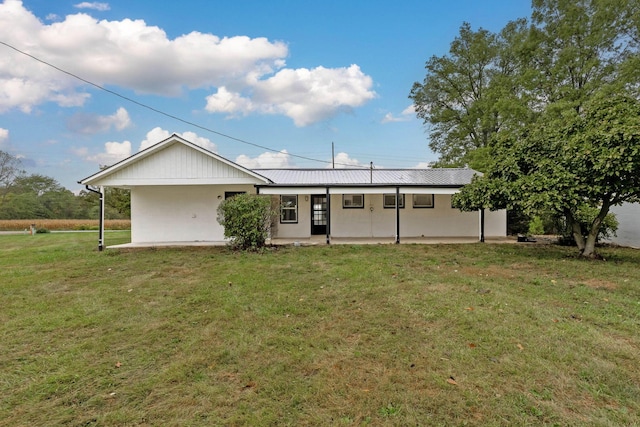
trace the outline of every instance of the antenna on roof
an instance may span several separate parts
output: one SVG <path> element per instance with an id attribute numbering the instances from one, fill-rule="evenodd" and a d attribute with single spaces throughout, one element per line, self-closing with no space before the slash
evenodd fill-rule
<path id="1" fill-rule="evenodd" d="M 372 184 L 373 167 L 373 163 L 371 160 L 370 165 L 370 183 Z"/>

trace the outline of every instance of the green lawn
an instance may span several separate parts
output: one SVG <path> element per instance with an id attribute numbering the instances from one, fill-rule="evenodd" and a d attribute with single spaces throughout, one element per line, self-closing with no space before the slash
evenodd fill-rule
<path id="1" fill-rule="evenodd" d="M 0 236 L 0 426 L 47 426 L 371 425 L 572 425 L 599 426 L 640 425 L 640 250 L 601 248 L 605 261 L 576 260 L 573 248 L 524 244 L 390 245 L 284 247 L 259 254 L 232 253 L 225 248 L 186 248 L 97 251 L 96 233 Z M 130 241 L 126 231 L 108 234 L 108 244 Z"/>

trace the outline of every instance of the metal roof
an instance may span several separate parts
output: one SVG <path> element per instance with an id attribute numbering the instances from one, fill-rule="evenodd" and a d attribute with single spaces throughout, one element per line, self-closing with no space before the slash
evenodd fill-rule
<path id="1" fill-rule="evenodd" d="M 253 169 L 254 172 L 267 178 L 275 184 L 266 184 L 268 185 L 306 186 L 315 185 L 319 186 L 330 185 L 383 185 L 450 186 L 462 186 L 470 183 L 473 176 L 481 174 L 473 169 L 465 168 L 433 168 L 431 169 L 304 169 Z"/>

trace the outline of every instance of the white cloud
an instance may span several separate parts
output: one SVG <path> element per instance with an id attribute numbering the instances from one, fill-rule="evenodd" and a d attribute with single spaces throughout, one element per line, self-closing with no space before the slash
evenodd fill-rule
<path id="1" fill-rule="evenodd" d="M 217 87 L 272 72 L 283 67 L 289 49 L 284 42 L 272 42 L 264 38 L 253 38 L 242 36 L 221 38 L 214 35 L 192 32 L 170 40 L 162 28 L 147 25 L 143 20 L 126 19 L 119 21 L 97 20 L 83 13 L 66 16 L 62 21 L 45 25 L 18 0 L 5 0 L 0 6 L 0 39 L 28 53 L 98 84 L 130 88 L 140 92 L 164 95 L 178 95 L 186 88 Z M 82 91 L 85 84 L 16 52 L 7 51 L 0 59 L 0 112 L 15 108 L 27 112 L 40 103 L 51 101 L 65 106 L 82 104 L 88 95 Z"/>
<path id="2" fill-rule="evenodd" d="M 372 79 L 356 65 L 340 68 L 323 67 L 291 69 L 285 68 L 285 60 L 289 53 L 285 42 L 245 36 L 223 37 L 196 31 L 170 39 L 162 28 L 149 25 L 143 20 L 124 19 L 119 21 L 98 20 L 85 13 L 72 14 L 49 24 L 44 23 L 22 5 L 21 0 L 5 0 L 0 6 L 0 39 L 34 56 L 100 85 L 107 85 L 131 89 L 137 92 L 175 97 L 190 89 L 216 89 L 206 100 L 206 110 L 234 117 L 250 114 L 278 114 L 290 117 L 297 126 L 305 126 L 354 109 L 375 98 Z M 28 114 L 39 104 L 53 102 L 63 106 L 82 106 L 89 96 L 86 84 L 19 53 L 10 51 L 0 57 L 0 113 L 16 108 Z M 79 8 L 101 9 L 109 4 L 96 2 L 83 2 L 75 5 Z"/>
<path id="3" fill-rule="evenodd" d="M 73 153 L 87 161 L 95 162 L 101 165 L 111 165 L 117 162 L 125 159 L 133 154 L 132 148 L 133 144 L 129 141 L 121 142 L 106 142 L 104 145 L 104 151 L 97 154 L 91 154 L 87 147 L 83 147 L 72 149 Z M 170 137 L 172 133 L 159 127 L 155 127 L 146 134 L 146 138 L 140 143 L 139 152 Z M 212 152 L 216 152 L 217 146 L 207 138 L 199 136 L 193 132 L 185 132 L 179 135 L 191 142 Z"/>
<path id="4" fill-rule="evenodd" d="M 0 146 L 2 146 L 9 138 L 9 131 L 8 129 L 0 128 Z"/>
<path id="5" fill-rule="evenodd" d="M 77 114 L 70 118 L 67 124 L 67 127 L 74 132 L 85 134 L 94 134 L 110 130 L 112 127 L 119 131 L 131 126 L 131 121 L 128 113 L 125 108 L 120 107 L 114 114 L 107 116 L 102 116 L 84 113 Z"/>
<path id="6" fill-rule="evenodd" d="M 217 113 L 226 113 L 232 116 L 249 114 L 255 112 L 266 114 L 282 114 L 293 119 L 295 125 L 300 127 L 333 117 L 341 112 L 351 111 L 355 107 L 361 106 L 375 97 L 375 92 L 371 90 L 373 83 L 371 78 L 363 73 L 356 64 L 349 67 L 330 69 L 321 66 L 313 69 L 283 69 L 267 79 L 250 81 L 244 89 L 247 95 L 243 96 L 241 92 L 231 92 L 225 87 L 219 87 L 218 92 L 207 97 L 207 111 Z"/>
<path id="7" fill-rule="evenodd" d="M 266 152 L 261 154 L 257 157 L 251 158 L 245 155 L 241 155 L 236 158 L 236 163 L 249 169 L 272 168 L 270 169 L 285 168 L 290 168 L 294 167 L 291 162 L 291 157 L 285 149 L 279 152 Z"/>
<path id="8" fill-rule="evenodd" d="M 381 122 L 383 124 L 397 122 L 405 122 L 410 120 L 415 113 L 415 109 L 413 105 L 410 105 L 401 112 L 400 116 L 395 116 L 391 113 L 386 113 Z"/>
<path id="9" fill-rule="evenodd" d="M 147 133 L 146 138 L 141 142 L 139 152 L 166 139 L 170 137 L 172 133 L 157 126 Z M 208 138 L 202 137 L 193 132 L 188 131 L 183 133 L 175 133 L 190 142 L 207 150 L 216 153 L 217 151 L 217 146 L 211 141 Z"/>
<path id="10" fill-rule="evenodd" d="M 344 152 L 339 152 L 341 153 L 336 154 L 334 158 L 335 168 L 337 169 L 341 169 L 353 167 L 361 167 L 363 166 L 360 161 L 354 158 L 351 158 L 348 154 Z M 331 167 L 334 165 L 330 165 L 327 167 Z"/>
<path id="11" fill-rule="evenodd" d="M 417 165 L 412 167 L 414 169 L 429 169 L 433 167 L 433 163 L 435 162 L 419 162 Z"/>
<path id="12" fill-rule="evenodd" d="M 80 2 L 82 3 L 75 4 L 74 7 L 80 9 L 91 9 L 99 11 L 106 11 L 110 10 L 110 7 L 108 3 L 92 2 Z"/>
<path id="13" fill-rule="evenodd" d="M 126 141 L 122 142 L 105 142 L 105 151 L 96 155 L 90 156 L 86 156 L 85 159 L 89 161 L 95 162 L 101 165 L 105 165 L 109 166 L 130 156 L 132 146 L 130 141 Z M 76 150 L 76 153 L 81 153 L 85 151 L 81 149 L 80 151 Z"/>

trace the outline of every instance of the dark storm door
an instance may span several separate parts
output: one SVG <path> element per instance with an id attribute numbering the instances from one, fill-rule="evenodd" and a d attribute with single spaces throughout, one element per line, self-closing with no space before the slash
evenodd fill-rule
<path id="1" fill-rule="evenodd" d="M 311 235 L 322 235 L 326 234 L 327 226 L 327 199 L 326 195 L 311 195 Z"/>

